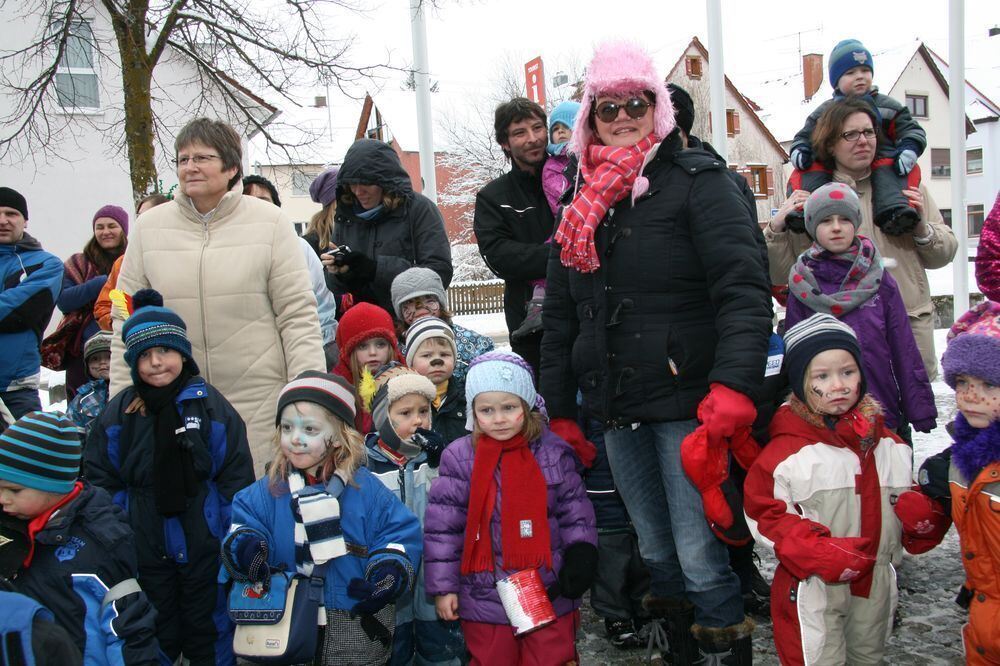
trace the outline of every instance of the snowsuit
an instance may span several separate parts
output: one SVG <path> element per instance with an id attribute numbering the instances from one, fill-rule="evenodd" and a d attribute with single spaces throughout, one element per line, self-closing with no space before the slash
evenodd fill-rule
<path id="1" fill-rule="evenodd" d="M 195 375 L 174 400 L 185 423 L 196 477 L 201 481 L 200 491 L 189 503 L 185 513 L 165 518 L 157 510 L 154 491 L 155 418 L 136 412 L 126 415 L 125 410 L 137 394 L 131 385 L 114 397 L 92 430 L 84 450 L 84 469 L 86 477 L 112 494 L 116 503 L 124 508 L 136 537 L 140 580 L 158 612 L 157 633 L 162 650 L 173 660 L 182 652 L 194 664 L 232 662 L 232 624 L 228 618 L 224 591 L 217 583 L 220 543 L 230 526 L 231 503 L 236 492 L 254 482 L 253 467 L 244 423 L 237 412 L 216 389 Z"/>
<path id="2" fill-rule="evenodd" d="M 88 666 L 136 664 L 158 665 L 159 650 L 155 628 L 158 616 L 145 591 L 133 592 L 102 608 L 102 601 L 111 587 L 136 576 L 137 567 L 134 537 L 122 511 L 102 489 L 83 481 L 77 483 L 75 491 L 79 493 L 51 515 L 34 537 L 34 547 L 29 564 L 22 567 L 12 580 L 15 590 L 41 603 L 53 613 L 57 623 L 67 630 Z"/>
<path id="3" fill-rule="evenodd" d="M 833 429 L 795 397 L 777 411 L 771 426 L 771 439 L 749 471 L 744 487 L 747 520 L 757 539 L 775 550 L 779 563 L 772 585 L 771 606 L 776 648 L 783 665 L 881 664 L 897 601 L 895 569 L 902 557 L 902 527 L 892 508 L 898 496 L 911 489 L 912 450 L 885 427 L 876 403 L 866 396 L 856 409 L 871 421 L 868 435 L 863 441 L 847 418 L 838 418 Z M 825 583 L 819 572 L 833 568 L 844 581 L 851 575 L 841 563 L 842 551 L 836 547 L 821 550 L 817 542 L 822 537 L 864 537 L 871 540 L 864 555 L 875 558 L 874 569 L 850 582 Z"/>
<path id="4" fill-rule="evenodd" d="M 0 617 L 0 664 L 22 664 L 26 666 L 75 664 L 82 662 L 82 655 L 63 628 L 55 623 L 53 613 L 25 595 L 7 591 L 0 591 L 0 607 L 4 608 L 4 612 Z"/>
<path id="5" fill-rule="evenodd" d="M 882 405 L 886 425 L 894 430 L 902 423 L 925 425 L 936 418 L 937 414 L 933 393 L 915 341 L 897 283 L 889 272 L 885 270 L 877 293 L 860 306 L 838 317 L 855 331 L 859 340 L 868 392 Z M 827 294 L 837 292 L 851 267 L 851 263 L 830 257 L 824 260 L 806 260 L 821 290 Z M 792 294 L 788 299 L 785 321 L 786 330 L 812 315 L 813 311 Z"/>
<path id="6" fill-rule="evenodd" d="M 910 149 L 919 157 L 926 150 L 927 141 L 925 131 L 912 117 L 907 107 L 891 97 L 878 92 L 878 88 L 873 86 L 868 94 L 850 98 L 859 99 L 870 106 L 880 121 L 880 137 L 886 137 L 878 142 L 872 169 L 874 220 L 879 227 L 910 206 L 901 190 L 919 185 L 919 168 L 915 167 L 908 175 L 901 176 L 896 173 L 894 159 L 899 152 Z M 831 172 L 819 164 L 815 164 L 805 171 L 794 170 L 788 181 L 786 196 L 798 189 L 811 191 L 831 181 Z M 817 122 L 831 105 L 847 98 L 837 89 L 832 98 L 819 106 L 809 115 L 804 126 L 795 136 L 790 147 L 789 154 L 797 148 L 804 148 L 812 152 L 812 136 Z M 801 211 L 793 211 L 791 224 L 797 229 L 803 229 Z"/>
<path id="7" fill-rule="evenodd" d="M 501 524 L 502 488 L 497 487 L 497 498 L 490 524 L 496 571 L 482 571 L 466 575 L 460 573 L 475 452 L 470 434 L 447 447 L 442 455 L 438 476 L 431 488 L 424 520 L 425 567 L 425 585 L 427 596 L 436 596 L 454 593 L 458 595 L 459 613 L 463 622 L 510 625 L 495 586 L 496 580 L 515 572 L 503 570 Z M 546 428 L 540 438 L 530 443 L 529 447 L 537 462 L 547 485 L 547 510 L 552 552 L 552 569 L 542 566 L 538 571 L 546 588 L 554 584 L 567 546 L 581 542 L 597 546 L 597 534 L 593 507 L 587 499 L 583 483 L 577 471 L 577 458 L 569 445 Z M 557 618 L 574 612 L 581 602 L 560 597 L 552 601 Z M 569 645 L 569 658 L 560 663 L 572 659 L 574 650 Z M 468 645 L 475 645 L 475 639 L 467 636 Z"/>
<path id="8" fill-rule="evenodd" d="M 336 647 L 340 664 L 384 664 L 389 651 L 363 633 L 359 619 L 350 617 L 350 609 L 359 601 L 347 595 L 348 583 L 355 578 L 362 578 L 378 563 L 387 559 L 397 560 L 410 575 L 407 587 L 413 589 L 416 569 L 420 566 L 422 547 L 419 521 L 366 468 L 359 468 L 339 498 L 341 517 L 340 526 L 347 545 L 347 554 L 332 560 L 325 577 L 324 600 L 327 616 L 325 653 Z M 268 478 L 264 478 L 237 493 L 233 502 L 231 534 L 224 542 L 223 555 L 227 566 L 239 570 L 236 557 L 242 537 L 267 541 L 269 566 L 292 574 L 296 572 L 295 519 L 287 486 L 271 491 Z M 392 605 L 386 607 L 384 615 L 392 619 Z M 220 580 L 229 579 L 225 571 L 221 571 Z M 376 616 L 382 622 L 383 614 L 381 610 Z"/>
<path id="9" fill-rule="evenodd" d="M 394 637 L 392 664 L 405 665 L 416 657 L 420 663 L 459 665 L 466 651 L 458 622 L 445 622 L 438 619 L 433 598 L 425 592 L 423 565 L 418 570 L 412 590 L 396 601 L 396 630 Z M 430 466 L 424 452 L 409 460 L 379 445 L 378 432 L 372 432 L 366 438 L 368 458 L 366 466 L 417 518 L 423 526 L 430 486 L 438 474 L 438 469 Z"/>

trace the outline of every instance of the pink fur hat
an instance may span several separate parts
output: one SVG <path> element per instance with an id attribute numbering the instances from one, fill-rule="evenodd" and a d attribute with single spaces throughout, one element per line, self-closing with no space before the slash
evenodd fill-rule
<path id="1" fill-rule="evenodd" d="M 635 43 L 624 41 L 614 41 L 602 44 L 596 50 L 587 70 L 580 112 L 577 116 L 569 148 L 572 153 L 582 155 L 585 148 L 598 140 L 590 125 L 593 104 L 601 94 L 616 94 L 649 90 L 655 95 L 654 120 L 654 132 L 659 139 L 663 139 L 675 128 L 674 111 L 664 78 L 659 75 L 651 57 L 646 51 Z"/>

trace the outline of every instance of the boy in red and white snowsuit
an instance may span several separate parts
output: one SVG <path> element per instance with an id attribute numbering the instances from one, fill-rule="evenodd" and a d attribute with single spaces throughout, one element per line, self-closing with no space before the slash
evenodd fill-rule
<path id="1" fill-rule="evenodd" d="M 866 394 L 857 338 L 850 327 L 828 314 L 816 314 L 791 328 L 785 335 L 787 367 L 794 395 L 779 409 L 771 423 L 771 440 L 750 469 L 745 484 L 745 512 L 757 539 L 772 546 L 779 561 L 772 586 L 771 609 L 776 647 L 783 665 L 844 664 L 881 664 L 897 601 L 895 571 L 904 547 L 911 553 L 923 553 L 939 543 L 950 522 L 939 503 L 912 489 L 912 450 L 884 425 L 879 404 Z"/>

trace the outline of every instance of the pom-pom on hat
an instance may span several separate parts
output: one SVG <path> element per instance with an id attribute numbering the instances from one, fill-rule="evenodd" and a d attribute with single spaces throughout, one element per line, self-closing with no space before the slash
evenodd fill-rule
<path id="1" fill-rule="evenodd" d="M 336 198 L 337 182 L 339 169 L 336 167 L 331 167 L 318 175 L 309 186 L 309 191 L 312 201 L 320 204 L 325 207 L 334 202 Z"/>
<path id="2" fill-rule="evenodd" d="M 799 322 L 785 333 L 785 363 L 787 364 L 789 381 L 796 396 L 803 402 L 807 402 L 804 387 L 805 374 L 813 358 L 822 352 L 834 349 L 843 349 L 852 354 L 862 375 L 861 396 L 866 393 L 866 386 L 860 348 L 857 336 L 851 327 L 835 317 L 824 313 L 817 313 Z"/>
<path id="3" fill-rule="evenodd" d="M 995 385 L 1000 385 L 1000 304 L 992 301 L 984 301 L 961 316 L 950 329 L 946 349 L 941 360 L 946 383 L 954 389 L 957 375 L 963 374 L 978 378 Z"/>
<path id="4" fill-rule="evenodd" d="M 61 414 L 35 411 L 23 416 L 0 435 L 0 479 L 40 491 L 63 494 L 71 492 L 79 475 L 81 456 L 78 426 Z"/>
<path id="5" fill-rule="evenodd" d="M 650 91 L 656 99 L 652 112 L 654 116 L 654 132 L 659 139 L 665 138 L 675 128 L 674 109 L 663 78 L 658 72 L 649 54 L 635 43 L 622 41 L 604 43 L 598 47 L 587 69 L 580 111 L 577 116 L 568 152 L 582 156 L 588 146 L 599 141 L 590 123 L 592 108 L 600 95 L 615 95 L 646 91 Z"/>
<path id="6" fill-rule="evenodd" d="M 829 77 L 831 85 L 834 89 L 838 89 L 838 82 L 845 72 L 855 67 L 862 66 L 868 67 L 873 73 L 873 59 L 869 50 L 857 39 L 846 39 L 839 42 L 832 50 L 829 61 Z"/>
<path id="7" fill-rule="evenodd" d="M 101 352 L 110 352 L 113 335 L 110 331 L 103 331 L 102 329 L 86 340 L 84 347 L 84 361 L 89 360 L 91 356 Z"/>
<path id="8" fill-rule="evenodd" d="M 448 308 L 447 294 L 440 277 L 436 272 L 429 268 L 417 266 L 407 269 L 394 278 L 391 287 L 391 297 L 396 316 L 402 321 L 402 306 L 405 301 L 421 296 L 432 295 L 436 297 L 444 309 Z"/>
<path id="9" fill-rule="evenodd" d="M 861 210 L 858 196 L 850 186 L 839 182 L 831 182 L 813 191 L 807 199 L 804 205 L 805 227 L 808 235 L 815 240 L 817 226 L 825 219 L 833 215 L 839 215 L 851 221 L 856 232 L 861 222 Z"/>
<path id="10" fill-rule="evenodd" d="M 422 343 L 429 339 L 438 338 L 445 339 L 450 346 L 456 361 L 458 355 L 454 332 L 452 328 L 443 320 L 436 317 L 428 316 L 415 320 L 406 333 L 406 355 L 405 359 L 408 366 L 412 366 L 418 350 Z"/>
<path id="11" fill-rule="evenodd" d="M 137 381 L 136 372 L 138 358 L 145 350 L 156 347 L 163 347 L 176 350 L 184 357 L 192 374 L 199 374 L 199 369 L 192 355 L 192 348 L 186 333 L 186 323 L 172 310 L 163 306 L 163 299 L 158 291 L 151 289 L 142 289 L 132 296 L 133 313 L 125 321 L 122 327 L 122 339 L 126 348 L 124 359 L 132 369 L 133 380 Z"/>
<path id="12" fill-rule="evenodd" d="M 342 421 L 353 426 L 356 414 L 354 389 L 344 378 L 335 375 L 316 371 L 305 371 L 286 385 L 278 395 L 275 426 L 280 425 L 281 414 L 289 404 L 300 402 L 309 402 L 319 405 Z"/>
<path id="13" fill-rule="evenodd" d="M 518 396 L 531 407 L 539 409 L 544 415 L 544 402 L 535 389 L 532 366 L 518 354 L 511 352 L 492 351 L 478 356 L 470 362 L 465 381 L 467 408 L 468 416 L 466 426 L 468 430 L 472 430 L 474 418 L 474 399 L 481 393 L 493 391 L 507 392 Z"/>
<path id="14" fill-rule="evenodd" d="M 92 228 L 96 226 L 96 221 L 100 218 L 104 217 L 114 219 L 122 228 L 124 233 L 127 237 L 129 230 L 129 214 L 122 208 L 115 205 L 105 205 L 99 209 L 95 214 L 92 221 Z"/>

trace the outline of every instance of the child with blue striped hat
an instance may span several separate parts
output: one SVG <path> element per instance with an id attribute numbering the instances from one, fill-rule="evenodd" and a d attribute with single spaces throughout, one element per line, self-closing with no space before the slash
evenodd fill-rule
<path id="1" fill-rule="evenodd" d="M 182 655 L 193 663 L 232 662 L 232 625 L 225 613 L 224 596 L 218 581 L 220 542 L 229 529 L 232 500 L 236 492 L 255 481 L 245 423 L 224 396 L 201 377 L 183 319 L 163 304 L 161 295 L 153 290 L 141 290 L 132 296 L 132 312 L 122 325 L 125 361 L 130 365 L 133 385 L 117 393 L 92 428 L 83 454 L 86 477 L 109 492 L 126 511 L 136 538 L 139 572 L 148 596 L 158 611 L 156 632 L 161 648 L 173 662 Z"/>

